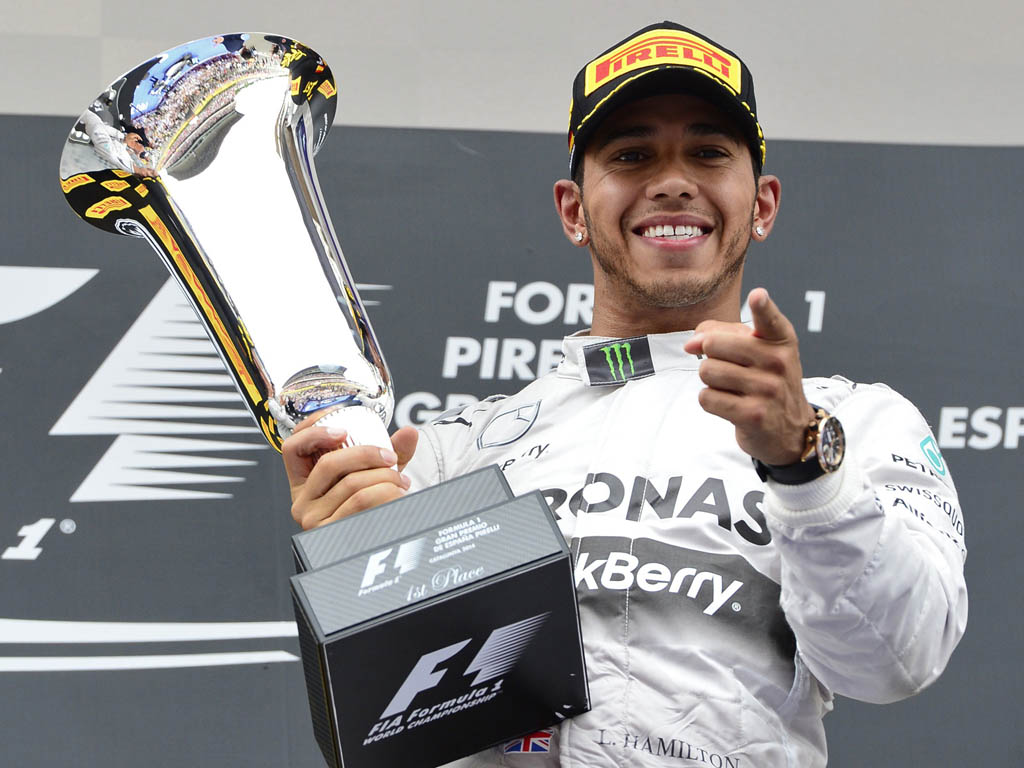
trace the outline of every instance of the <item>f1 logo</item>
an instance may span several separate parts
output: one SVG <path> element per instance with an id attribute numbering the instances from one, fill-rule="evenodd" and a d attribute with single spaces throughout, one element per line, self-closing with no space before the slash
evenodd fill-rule
<path id="1" fill-rule="evenodd" d="M 464 671 L 464 675 L 477 674 L 471 685 L 475 686 L 504 674 L 513 668 L 527 646 L 550 614 L 544 613 L 493 630 L 479 651 Z M 405 711 L 417 694 L 438 686 L 448 669 L 437 666 L 456 655 L 471 642 L 469 638 L 421 656 L 386 708 L 380 716 L 381 720 Z"/>
<path id="2" fill-rule="evenodd" d="M 422 538 L 413 541 L 400 544 L 395 555 L 392 566 L 400 575 L 416 568 L 420 561 L 423 549 L 427 540 Z M 369 557 L 360 588 L 364 589 L 373 585 L 377 577 L 384 573 L 388 570 L 387 559 L 394 549 L 393 546 L 373 554 Z"/>
<path id="3" fill-rule="evenodd" d="M 422 656 L 401 686 L 379 719 L 384 719 L 407 709 L 415 695 L 436 686 L 443 677 L 447 669 L 436 669 L 437 665 L 455 655 L 467 645 L 471 639 L 467 639 Z"/>

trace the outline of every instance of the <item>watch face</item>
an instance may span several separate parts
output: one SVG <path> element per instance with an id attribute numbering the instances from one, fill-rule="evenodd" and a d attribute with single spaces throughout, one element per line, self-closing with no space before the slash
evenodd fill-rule
<path id="1" fill-rule="evenodd" d="M 834 417 L 828 416 L 819 426 L 817 453 L 821 467 L 827 472 L 835 471 L 841 464 L 845 450 L 845 435 L 841 423 Z"/>

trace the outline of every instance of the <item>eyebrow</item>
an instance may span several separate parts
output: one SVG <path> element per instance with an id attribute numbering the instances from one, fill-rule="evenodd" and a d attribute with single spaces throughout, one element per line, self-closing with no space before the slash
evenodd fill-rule
<path id="1" fill-rule="evenodd" d="M 618 140 L 632 138 L 648 138 L 654 135 L 655 131 L 653 127 L 641 124 L 632 125 L 626 124 L 619 128 L 614 128 L 595 142 L 594 147 L 598 151 Z M 719 136 L 738 143 L 743 143 L 736 131 L 715 123 L 694 123 L 687 126 L 686 135 L 702 137 L 711 136 Z"/>
<path id="2" fill-rule="evenodd" d="M 627 125 L 620 128 L 613 129 L 603 136 L 599 137 L 594 146 L 595 150 L 600 150 L 618 140 L 628 138 L 648 138 L 654 134 L 654 130 L 652 127 L 643 125 Z"/>
<path id="3" fill-rule="evenodd" d="M 687 133 L 699 136 L 720 136 L 740 142 L 739 134 L 735 130 L 716 123 L 697 123 L 690 126 Z"/>

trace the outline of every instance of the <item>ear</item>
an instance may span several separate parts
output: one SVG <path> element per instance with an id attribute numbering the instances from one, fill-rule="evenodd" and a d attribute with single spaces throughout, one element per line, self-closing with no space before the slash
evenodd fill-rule
<path id="1" fill-rule="evenodd" d="M 778 178 L 772 175 L 762 175 L 758 181 L 758 189 L 754 204 L 752 227 L 755 232 L 752 236 L 756 241 L 763 241 L 770 233 L 779 208 L 781 197 L 781 184 Z M 756 229 L 759 225 L 763 229 L 764 235 L 756 234 Z"/>
<path id="2" fill-rule="evenodd" d="M 573 245 L 583 247 L 587 245 L 589 241 L 583 209 L 581 193 L 577 184 L 567 179 L 561 179 L 555 183 L 553 191 L 555 204 L 565 235 Z M 577 238 L 578 233 L 582 234 L 582 238 Z"/>

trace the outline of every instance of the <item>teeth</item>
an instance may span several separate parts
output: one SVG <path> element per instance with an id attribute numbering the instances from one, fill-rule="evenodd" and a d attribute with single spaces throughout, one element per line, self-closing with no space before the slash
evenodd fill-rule
<path id="1" fill-rule="evenodd" d="M 700 236 L 704 233 L 699 226 L 681 225 L 656 225 L 645 228 L 643 235 L 645 237 L 668 237 L 681 239 Z"/>

